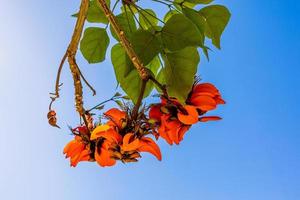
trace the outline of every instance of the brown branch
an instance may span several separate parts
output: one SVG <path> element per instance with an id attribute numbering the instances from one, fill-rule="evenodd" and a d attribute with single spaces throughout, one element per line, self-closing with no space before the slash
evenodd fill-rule
<path id="1" fill-rule="evenodd" d="M 61 61 L 57 74 L 55 89 L 55 94 L 57 99 L 59 96 L 59 88 L 61 84 L 60 83 L 60 77 L 63 66 L 67 57 L 67 53 L 66 51 Z"/>
<path id="2" fill-rule="evenodd" d="M 139 58 L 132 47 L 131 43 L 129 41 L 125 35 L 124 31 L 120 28 L 114 15 L 107 5 L 105 0 L 97 0 L 97 2 L 102 9 L 109 21 L 113 29 L 117 35 L 120 40 L 120 42 L 123 47 L 131 60 L 133 64 L 137 70 L 142 80 L 144 80 L 148 81 L 151 75 L 140 60 Z"/>
<path id="3" fill-rule="evenodd" d="M 89 0 L 82 0 L 81 3 L 80 8 L 77 19 L 72 38 L 67 50 L 68 61 L 73 78 L 75 90 L 75 106 L 77 111 L 83 119 L 85 123 L 86 127 L 88 127 L 87 121 L 85 115 L 85 110 L 83 106 L 83 95 L 81 79 L 81 74 L 75 58 L 78 48 L 79 42 L 81 37 L 89 6 Z"/>
<path id="4" fill-rule="evenodd" d="M 49 105 L 49 111 L 52 110 L 52 105 L 57 98 L 59 98 L 60 94 L 59 96 L 59 87 L 63 84 L 60 84 L 60 78 L 63 66 L 67 57 L 67 53 L 66 51 L 60 63 L 57 74 L 55 87 L 55 91 L 54 93 L 50 93 L 50 95 L 54 95 L 54 96 L 49 98 L 51 98 L 51 101 Z"/>

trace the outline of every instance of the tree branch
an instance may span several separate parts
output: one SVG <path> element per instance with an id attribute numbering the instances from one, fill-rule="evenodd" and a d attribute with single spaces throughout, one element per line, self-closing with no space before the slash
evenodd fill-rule
<path id="1" fill-rule="evenodd" d="M 74 83 L 75 91 L 75 106 L 77 111 L 83 119 L 85 123 L 86 127 L 88 127 L 87 121 L 85 115 L 85 110 L 83 106 L 83 95 L 81 79 L 81 74 L 77 64 L 76 61 L 75 57 L 78 49 L 79 42 L 81 37 L 89 6 L 89 0 L 82 0 L 81 3 L 80 8 L 77 19 L 72 38 L 67 50 L 67 55 L 71 73 L 72 73 Z"/>
<path id="2" fill-rule="evenodd" d="M 148 81 L 151 75 L 140 60 L 132 47 L 131 43 L 129 41 L 125 35 L 124 31 L 122 30 L 118 24 L 114 15 L 109 8 L 105 0 L 97 0 L 97 2 L 102 9 L 109 21 L 113 29 L 117 35 L 120 40 L 120 42 L 123 47 L 131 60 L 133 64 L 137 70 L 142 80 L 144 80 Z"/>

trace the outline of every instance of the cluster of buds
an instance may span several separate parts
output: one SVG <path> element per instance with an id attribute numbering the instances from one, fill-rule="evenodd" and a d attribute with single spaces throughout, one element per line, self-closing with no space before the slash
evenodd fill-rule
<path id="1" fill-rule="evenodd" d="M 115 165 L 118 160 L 124 163 L 137 162 L 143 152 L 148 152 L 155 156 L 158 160 L 162 160 L 161 152 L 153 137 L 157 140 L 161 137 L 172 146 L 173 143 L 178 144 L 182 141 L 185 134 L 194 123 L 201 122 L 205 122 L 213 120 L 220 120 L 220 117 L 212 116 L 204 116 L 207 112 L 216 108 L 218 104 L 223 104 L 225 103 L 216 87 L 208 83 L 194 85 L 184 105 L 180 103 L 176 98 L 161 96 L 161 103 L 153 104 L 149 107 L 149 113 L 148 117 L 144 108 L 136 118 L 132 118 L 130 109 L 124 110 L 113 108 L 104 113 L 104 117 L 107 119 L 107 123 L 93 124 L 93 120 L 91 116 L 86 116 L 88 122 L 87 126 L 80 126 L 71 130 L 76 137 L 64 147 L 64 153 L 68 159 L 70 157 L 71 166 L 75 167 L 80 161 L 95 161 L 102 167 L 111 166 Z"/>

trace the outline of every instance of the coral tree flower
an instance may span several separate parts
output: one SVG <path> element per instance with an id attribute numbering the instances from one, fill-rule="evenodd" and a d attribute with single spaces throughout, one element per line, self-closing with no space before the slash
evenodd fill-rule
<path id="1" fill-rule="evenodd" d="M 70 162 L 72 167 L 76 167 L 79 162 L 82 161 L 89 161 L 90 159 L 90 151 L 86 144 L 83 141 L 81 137 L 77 136 L 75 136 L 75 139 L 69 142 L 65 147 L 63 151 L 64 154 L 66 154 L 66 158 L 69 158 L 70 156 Z"/>
<path id="2" fill-rule="evenodd" d="M 185 105 L 180 104 L 175 98 L 166 99 L 162 96 L 161 103 L 152 105 L 150 108 L 149 115 L 150 121 L 154 121 L 158 126 L 157 130 L 159 135 L 164 139 L 171 145 L 174 143 L 178 145 L 182 141 L 185 134 L 193 124 L 195 124 L 200 121 L 201 122 L 205 122 L 215 120 L 220 120 L 221 118 L 216 116 L 204 117 L 202 115 L 209 111 L 214 110 L 218 104 L 225 104 L 225 101 L 221 97 L 221 95 L 215 86 L 209 83 L 201 83 L 193 86 L 192 90 L 189 95 Z"/>
<path id="3" fill-rule="evenodd" d="M 120 160 L 123 162 L 136 162 L 137 158 L 141 157 L 139 153 L 142 152 L 148 152 L 154 155 L 159 160 L 161 160 L 161 154 L 160 150 L 158 146 L 151 138 L 143 136 L 138 136 L 131 132 L 124 132 L 124 128 L 126 127 L 127 123 L 127 114 L 123 111 L 113 108 L 108 111 L 104 114 L 109 120 L 106 124 L 100 125 L 92 131 L 90 139 L 92 140 L 96 140 L 95 159 L 98 164 L 103 167 L 116 165 L 116 160 Z"/>
<path id="4" fill-rule="evenodd" d="M 189 104 L 195 106 L 202 115 L 209 111 L 216 109 L 219 104 L 225 104 L 225 101 L 223 100 L 219 91 L 213 84 L 209 83 L 201 83 L 203 84 L 198 84 L 194 86 L 187 100 L 187 104 Z M 209 117 L 202 117 L 198 120 L 201 122 L 220 120 L 222 118 L 215 116 L 211 116 Z"/>
<path id="5" fill-rule="evenodd" d="M 173 107 L 172 108 L 172 103 L 171 107 L 167 107 L 170 106 L 163 100 L 162 99 L 162 103 L 158 104 L 155 105 L 150 108 L 149 114 L 149 118 L 153 120 L 155 120 L 158 125 L 158 135 L 162 137 L 162 138 L 166 140 L 166 142 L 172 145 L 173 143 L 178 144 L 183 140 L 184 135 L 189 128 L 190 128 L 190 124 L 195 123 L 195 113 L 191 113 L 191 116 L 189 115 L 182 117 L 180 111 L 178 111 L 176 107 Z M 180 118 L 176 116 L 179 112 Z M 191 121 L 189 121 L 189 118 L 191 118 Z M 197 117 L 197 122 L 198 120 L 198 114 Z M 174 108 L 175 108 L 175 112 L 174 113 Z"/>

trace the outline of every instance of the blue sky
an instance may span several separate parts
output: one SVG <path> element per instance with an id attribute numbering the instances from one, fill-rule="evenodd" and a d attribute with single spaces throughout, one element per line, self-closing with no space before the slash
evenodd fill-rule
<path id="1" fill-rule="evenodd" d="M 68 43 L 73 27 L 74 20 L 70 16 L 78 7 L 80 1 L 45 1 L 23 0 L 5 1 L 0 0 L 0 67 L 1 71 L 0 86 L 1 95 L 0 102 L 1 113 L 0 140 L 0 191 L 1 199 L 9 200 L 68 199 L 76 200 L 93 198 L 111 200 L 163 199 L 248 200 L 297 200 L 300 195 L 300 135 L 300 115 L 299 68 L 300 2 L 295 0 L 275 1 L 267 0 L 215 1 L 228 6 L 232 13 L 232 19 L 223 36 L 221 52 L 214 49 L 209 63 L 203 57 L 198 71 L 205 81 L 214 83 L 222 92 L 227 104 L 214 113 L 223 116 L 223 121 L 196 125 L 192 128 L 181 145 L 171 147 L 160 141 L 164 161 L 158 162 L 153 156 L 147 155 L 138 163 L 133 165 L 118 165 L 112 168 L 99 168 L 95 163 L 82 163 L 76 168 L 70 168 L 68 160 L 63 159 L 62 150 L 64 146 L 71 138 L 66 125 L 76 124 L 77 120 L 73 107 L 73 90 L 68 67 L 64 69 L 62 79 L 64 83 L 61 97 L 55 105 L 58 111 L 60 124 L 64 128 L 60 130 L 49 127 L 46 118 L 47 108 L 49 101 L 48 92 L 52 91 L 57 67 Z M 97 97 L 90 97 L 87 106 L 111 97 L 115 85 L 114 76 L 110 62 L 89 66 L 80 55 L 78 60 L 84 72 L 98 92 Z M 87 97 L 91 94 L 86 90 Z"/>

